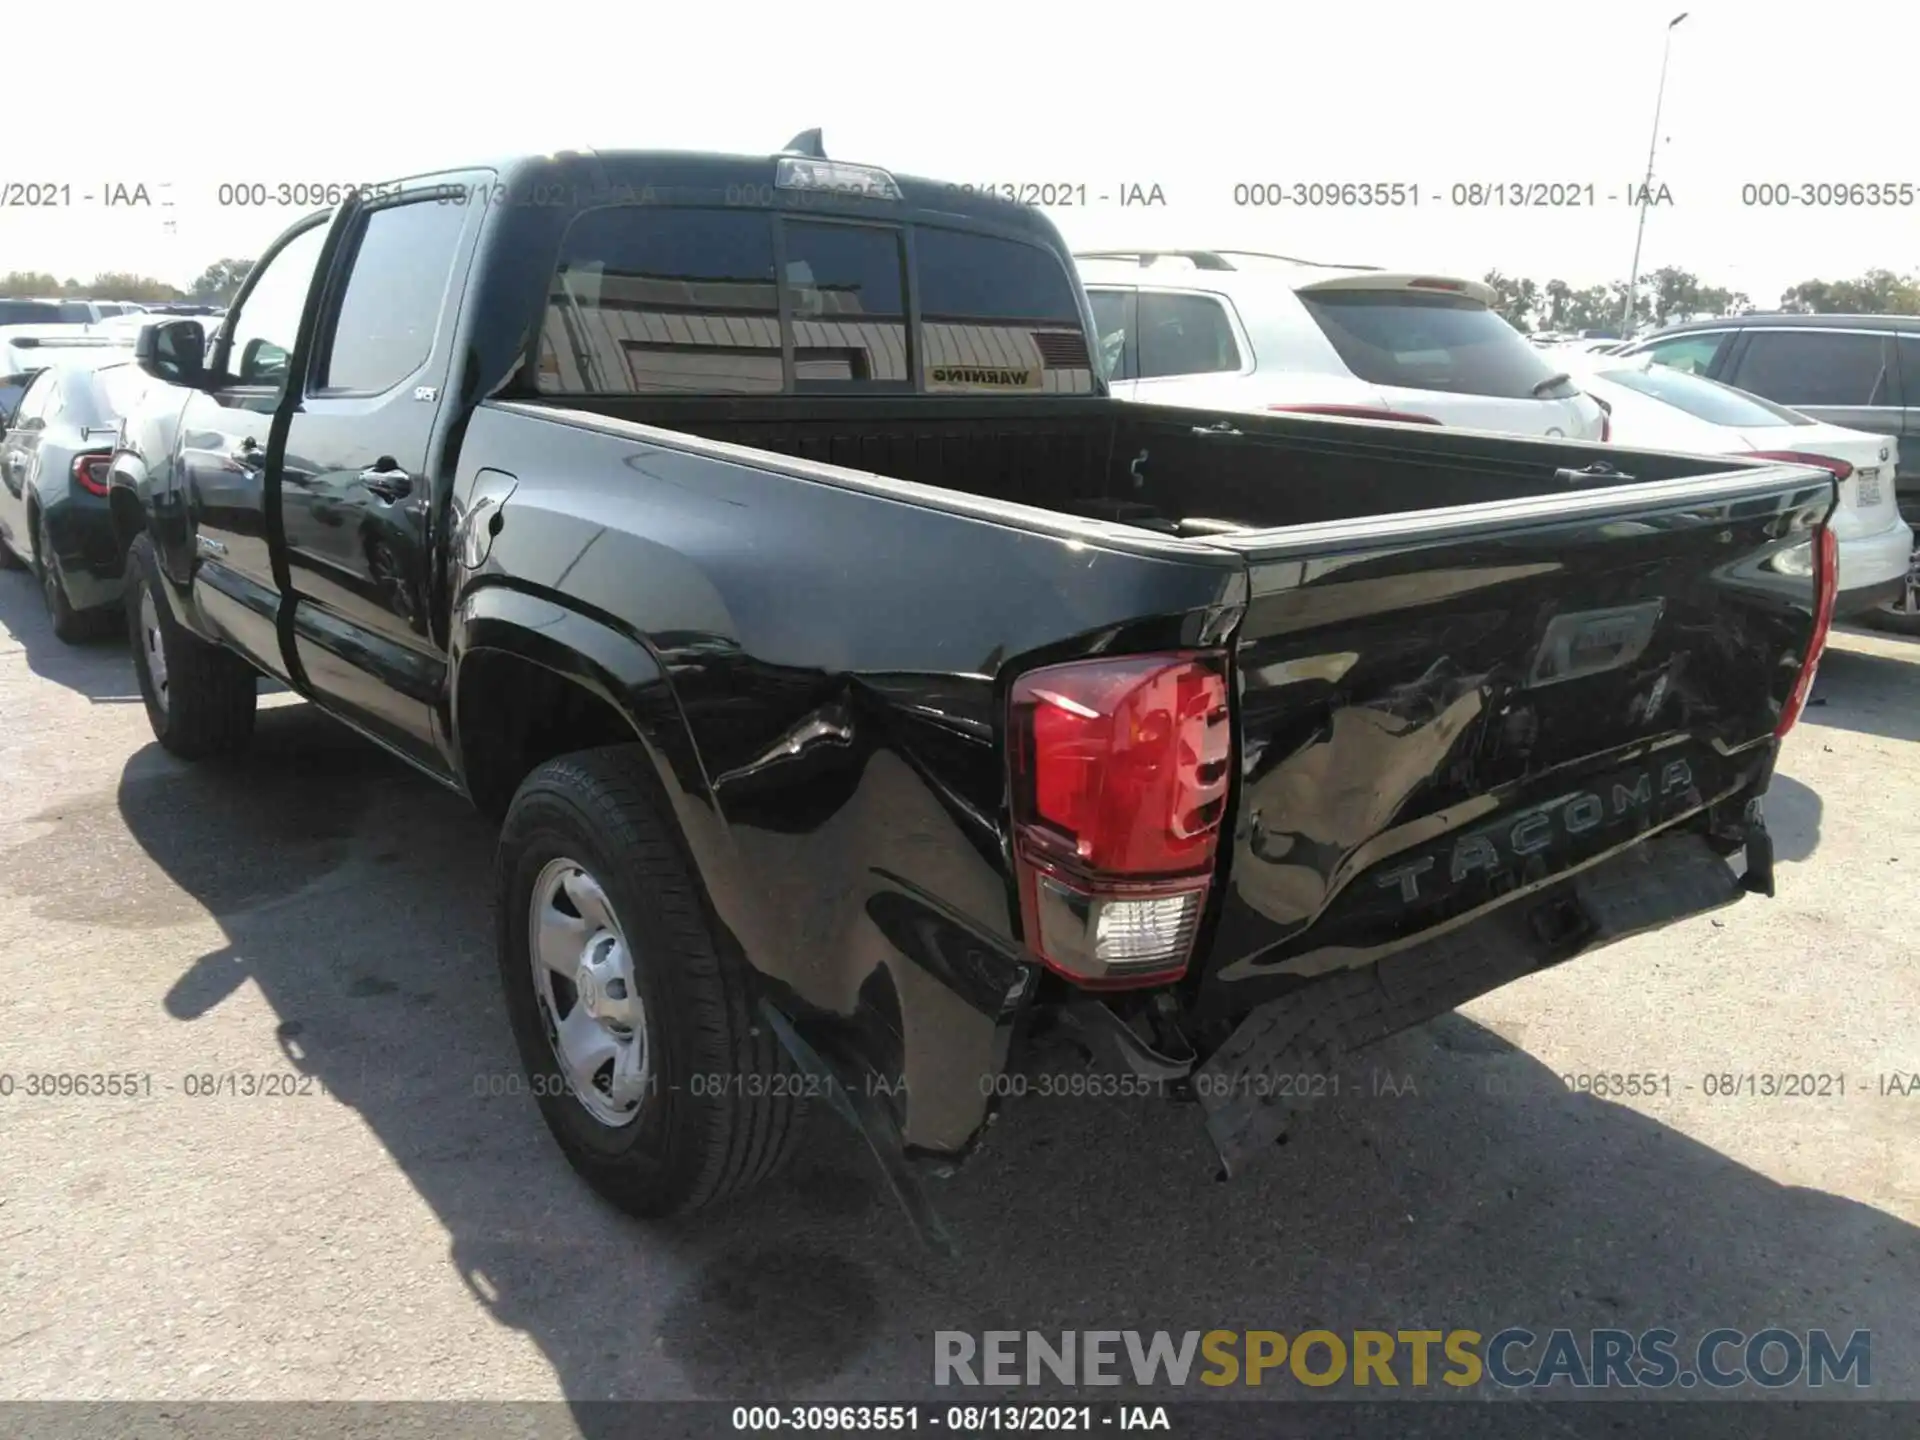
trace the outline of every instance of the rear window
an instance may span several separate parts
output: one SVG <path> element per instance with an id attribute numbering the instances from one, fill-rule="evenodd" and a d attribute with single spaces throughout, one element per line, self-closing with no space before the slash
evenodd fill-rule
<path id="1" fill-rule="evenodd" d="M 103 368 L 96 373 L 96 390 L 107 412 L 106 418 L 123 419 L 132 412 L 141 396 L 151 382 L 147 376 L 135 365 L 123 363 Z"/>
<path id="2" fill-rule="evenodd" d="M 53 303 L 4 299 L 0 299 L 0 325 L 54 324 L 62 322 L 61 307 Z"/>
<path id="3" fill-rule="evenodd" d="M 61 302 L 58 307 L 60 322 L 67 323 L 90 324 L 95 319 L 91 306 L 83 302 Z"/>
<path id="4" fill-rule="evenodd" d="M 1506 398 L 1563 397 L 1575 393 L 1570 385 L 1537 389 L 1561 371 L 1496 313 L 1468 297 L 1380 290 L 1302 291 L 1298 296 L 1354 376 L 1373 384 Z"/>
<path id="5" fill-rule="evenodd" d="M 1760 398 L 1689 373 L 1656 363 L 1648 367 L 1597 371 L 1598 378 L 1661 401 L 1709 423 L 1743 429 L 1807 424 L 1810 420 Z"/>
<path id="6" fill-rule="evenodd" d="M 779 217 L 768 211 L 614 206 L 582 213 L 569 228 L 552 284 L 540 346 L 537 388 L 547 394 L 758 394 L 854 391 L 909 392 L 920 373 L 928 390 L 975 393 L 1092 391 L 1093 375 L 1074 288 L 1060 258 L 1041 246 L 945 229 Z M 921 326 L 916 336 L 909 322 L 908 254 L 917 264 Z M 782 301 L 790 326 L 791 365 L 783 354 Z"/>

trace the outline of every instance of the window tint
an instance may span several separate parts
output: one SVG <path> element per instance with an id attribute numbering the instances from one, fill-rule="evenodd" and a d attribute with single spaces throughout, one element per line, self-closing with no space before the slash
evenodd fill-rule
<path id="1" fill-rule="evenodd" d="M 1095 324 L 1095 333 L 1104 375 L 1110 381 L 1136 379 L 1132 347 L 1127 344 L 1129 333 L 1134 329 L 1135 293 L 1131 290 L 1090 289 L 1088 293 Z"/>
<path id="2" fill-rule="evenodd" d="M 68 301 L 59 303 L 59 320 L 63 323 L 73 323 L 86 324 L 91 323 L 94 317 L 92 307 L 84 302 Z"/>
<path id="3" fill-rule="evenodd" d="M 940 393 L 1089 393 L 1093 388 L 1093 370 L 1075 287 L 1060 256 L 1038 245 L 935 227 L 918 227 L 914 239 L 919 295 L 926 350 L 925 388 Z"/>
<path id="4" fill-rule="evenodd" d="M 1537 388 L 1560 371 L 1498 314 L 1467 297 L 1380 290 L 1304 291 L 1298 296 L 1351 372 L 1359 378 L 1373 384 L 1506 398 L 1557 397 L 1572 393 L 1568 387 Z"/>
<path id="5" fill-rule="evenodd" d="M 60 307 L 55 304 L 37 301 L 0 299 L 0 326 L 61 323 Z"/>
<path id="6" fill-rule="evenodd" d="M 1706 374 L 1710 370 L 1713 359 L 1727 338 L 1727 331 L 1675 337 L 1665 341 L 1656 342 L 1633 353 L 1651 355 L 1655 363 L 1689 374 Z"/>
<path id="7" fill-rule="evenodd" d="M 763 212 L 612 206 L 588 212 L 574 221 L 565 238 L 543 328 L 538 386 L 543 393 L 779 393 L 784 383 L 770 216 Z"/>
<path id="8" fill-rule="evenodd" d="M 235 320 L 226 365 L 239 385 L 278 385 L 284 381 L 301 317 L 326 232 L 325 224 L 317 224 L 294 237 L 266 264 Z"/>
<path id="9" fill-rule="evenodd" d="M 1141 291 L 1137 303 L 1137 353 L 1140 378 L 1148 378 L 1239 371 L 1242 362 L 1223 303 L 1210 297 Z"/>
<path id="10" fill-rule="evenodd" d="M 1079 315 L 1071 284 L 1060 258 L 1042 247 L 1022 242 L 925 226 L 915 233 L 922 308 L 925 317 L 947 320 L 1023 320 L 1067 322 L 1079 327 Z"/>
<path id="11" fill-rule="evenodd" d="M 368 213 L 333 323 L 326 362 L 314 379 L 319 388 L 369 393 L 386 391 L 412 375 L 429 357 L 464 223 L 463 207 L 426 201 L 381 207 Z"/>
<path id="12" fill-rule="evenodd" d="M 1655 363 L 1644 367 L 1602 370 L 1596 377 L 1664 402 L 1708 423 L 1746 429 L 1807 424 L 1810 418 L 1794 414 L 1764 400 L 1697 375 Z"/>
<path id="13" fill-rule="evenodd" d="M 58 377 L 52 369 L 40 372 L 28 383 L 13 417 L 12 428 L 40 428 L 58 408 Z"/>
<path id="14" fill-rule="evenodd" d="M 874 381 L 904 384 L 913 377 L 908 354 L 904 260 L 898 231 L 864 226 L 790 222 L 784 225 L 785 279 L 790 298 L 795 356 L 795 383 Z"/>
<path id="15" fill-rule="evenodd" d="M 1731 380 L 1741 388 L 1791 406 L 1862 406 L 1888 403 L 1891 392 L 1888 348 L 1879 335 L 1808 331 L 1759 331 L 1752 334 Z"/>

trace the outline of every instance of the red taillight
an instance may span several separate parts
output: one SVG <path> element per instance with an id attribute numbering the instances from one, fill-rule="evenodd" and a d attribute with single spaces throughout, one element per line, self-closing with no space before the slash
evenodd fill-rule
<path id="1" fill-rule="evenodd" d="M 1775 730 L 1776 737 L 1784 737 L 1801 716 L 1814 683 L 1817 667 L 1829 636 L 1838 590 L 1838 564 L 1837 539 L 1831 527 L 1823 524 L 1817 531 L 1813 628 L 1806 655 Z"/>
<path id="2" fill-rule="evenodd" d="M 112 456 L 108 453 L 79 454 L 73 461 L 71 473 L 74 481 L 87 491 L 98 496 L 106 496 L 109 492 L 108 480 Z"/>
<path id="3" fill-rule="evenodd" d="M 1438 425 L 1443 423 L 1432 417 L 1418 414 L 1399 412 L 1381 408 L 1332 404 L 1301 404 L 1297 405 L 1269 405 L 1266 409 L 1276 412 L 1332 416 L 1381 421 Z"/>
<path id="4" fill-rule="evenodd" d="M 1811 466 L 1829 471 L 1837 481 L 1844 482 L 1852 476 L 1854 467 L 1844 460 L 1801 452 L 1764 452 L 1745 452 L 1747 458 L 1760 459 Z"/>
<path id="5" fill-rule="evenodd" d="M 1082 985 L 1105 987 L 1158 983 L 1181 974 L 1189 960 L 1210 884 L 1228 791 L 1231 739 L 1224 661 L 1215 655 L 1174 654 L 1093 660 L 1049 667 L 1020 676 L 1010 691 L 1010 723 L 1015 862 L 1026 942 L 1046 965 Z"/>

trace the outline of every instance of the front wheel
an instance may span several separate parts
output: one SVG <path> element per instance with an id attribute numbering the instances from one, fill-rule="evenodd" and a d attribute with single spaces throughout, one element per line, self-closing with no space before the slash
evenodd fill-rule
<path id="1" fill-rule="evenodd" d="M 176 619 L 160 588 L 165 583 L 150 536 L 137 536 L 128 554 L 125 594 L 129 634 L 139 684 L 154 736 L 166 750 L 184 759 L 198 759 L 243 751 L 252 739 L 258 690 L 256 671 L 240 657 L 191 633 Z"/>
<path id="2" fill-rule="evenodd" d="M 642 1218 L 692 1212 L 752 1186 L 779 1169 L 796 1145 L 805 1115 L 800 1079 L 780 1042 L 753 1010 L 753 974 L 745 961 L 717 937 L 698 886 L 657 807 L 651 767 L 640 746 L 622 746 L 564 755 L 537 768 L 518 790 L 503 824 L 496 870 L 497 949 L 506 1004 L 532 1093 L 567 1160 L 602 1196 Z"/>

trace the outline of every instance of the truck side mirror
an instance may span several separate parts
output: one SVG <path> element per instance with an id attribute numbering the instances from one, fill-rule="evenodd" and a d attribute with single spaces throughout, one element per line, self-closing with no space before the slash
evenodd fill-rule
<path id="1" fill-rule="evenodd" d="M 142 372 L 164 383 L 198 389 L 204 383 L 206 336 L 200 321 L 189 319 L 171 319 L 142 327 L 136 341 L 134 356 L 135 363 Z"/>

